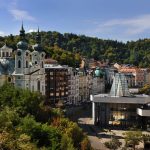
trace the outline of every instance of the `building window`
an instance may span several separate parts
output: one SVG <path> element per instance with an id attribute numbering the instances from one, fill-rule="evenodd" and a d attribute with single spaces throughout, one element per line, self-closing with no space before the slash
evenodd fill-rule
<path id="1" fill-rule="evenodd" d="M 26 56 L 30 55 L 28 54 L 30 53 L 26 52 Z"/>
<path id="2" fill-rule="evenodd" d="M 35 64 L 37 64 L 37 61 L 35 61 Z"/>
<path id="3" fill-rule="evenodd" d="M 44 91 L 44 86 L 42 84 L 42 91 Z"/>
<path id="4" fill-rule="evenodd" d="M 38 90 L 39 92 L 40 90 L 40 82 L 39 80 L 37 84 Z"/>
<path id="5" fill-rule="evenodd" d="M 18 60 L 18 68 L 21 68 L 21 62 L 22 61 Z"/>
<path id="6" fill-rule="evenodd" d="M 41 67 L 43 68 L 44 67 L 43 62 L 42 60 L 42 64 Z"/>
<path id="7" fill-rule="evenodd" d="M 28 68 L 28 61 L 26 61 L 26 68 Z"/>
<path id="8" fill-rule="evenodd" d="M 2 57 L 5 57 L 5 53 L 3 51 L 2 53 Z"/>
<path id="9" fill-rule="evenodd" d="M 6 53 L 6 57 L 9 57 L 9 53 L 7 51 Z"/>
<path id="10" fill-rule="evenodd" d="M 32 91 L 34 91 L 34 86 L 32 84 Z"/>
<path id="11" fill-rule="evenodd" d="M 19 50 L 17 54 L 19 56 L 21 56 L 21 52 Z"/>
<path id="12" fill-rule="evenodd" d="M 8 82 L 11 82 L 11 77 L 8 77 Z"/>

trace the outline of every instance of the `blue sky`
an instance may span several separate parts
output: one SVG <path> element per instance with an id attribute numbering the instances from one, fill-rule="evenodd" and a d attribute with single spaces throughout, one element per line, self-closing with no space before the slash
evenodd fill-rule
<path id="1" fill-rule="evenodd" d="M 39 25 L 41 30 L 48 31 L 57 31 L 63 33 L 67 32 L 71 33 L 82 34 L 89 36 L 101 38 L 106 39 L 110 39 L 122 41 L 132 40 L 136 40 L 140 38 L 150 38 L 150 0 L 0 0 L 0 36 L 11 34 L 19 34 L 19 32 L 22 20 L 23 20 L 26 32 L 35 31 Z"/>

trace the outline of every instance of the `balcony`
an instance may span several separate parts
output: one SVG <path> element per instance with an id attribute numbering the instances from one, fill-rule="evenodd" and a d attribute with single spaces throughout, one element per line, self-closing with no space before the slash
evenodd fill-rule
<path id="1" fill-rule="evenodd" d="M 137 108 L 137 113 L 139 116 L 143 116 L 148 117 L 150 116 L 150 109 L 147 109 Z"/>

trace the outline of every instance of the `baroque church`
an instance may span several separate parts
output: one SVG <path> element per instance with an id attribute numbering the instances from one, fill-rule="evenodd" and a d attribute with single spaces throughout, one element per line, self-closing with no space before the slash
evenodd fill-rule
<path id="1" fill-rule="evenodd" d="M 13 70 L 14 70 L 11 75 L 11 81 L 14 85 L 14 86 L 25 89 L 29 89 L 31 91 L 38 91 L 43 95 L 45 95 L 45 71 L 44 67 L 45 55 L 46 55 L 42 48 L 41 43 L 41 37 L 38 28 L 38 31 L 36 35 L 36 44 L 32 46 L 33 50 L 32 52 L 28 50 L 28 43 L 26 42 L 25 35 L 25 31 L 23 25 L 23 23 L 20 32 L 20 40 L 17 44 L 17 49 L 18 50 L 14 51 L 15 58 Z M 9 67 L 9 64 L 8 65 Z"/>

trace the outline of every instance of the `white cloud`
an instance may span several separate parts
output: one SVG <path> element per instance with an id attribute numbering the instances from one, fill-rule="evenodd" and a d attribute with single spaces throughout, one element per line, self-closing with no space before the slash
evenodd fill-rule
<path id="1" fill-rule="evenodd" d="M 26 32 L 28 33 L 37 32 L 37 30 L 35 29 L 28 29 L 30 30 Z"/>
<path id="2" fill-rule="evenodd" d="M 11 9 L 10 12 L 15 19 L 16 20 L 26 20 L 35 21 L 35 18 L 30 15 L 27 11 L 18 9 Z"/>
<path id="3" fill-rule="evenodd" d="M 150 14 L 145 14 L 147 15 L 142 15 L 134 18 L 122 19 L 114 19 L 103 22 L 99 22 L 93 29 L 94 30 L 90 30 L 86 32 L 89 33 L 87 32 L 91 33 L 90 32 L 97 34 L 95 33 L 111 33 L 115 31 L 117 31 L 118 32 L 120 28 L 123 29 L 120 34 L 123 34 L 127 36 L 137 35 L 141 33 L 143 33 L 147 30 L 150 30 Z M 94 21 L 93 25 L 95 23 Z"/>
<path id="4" fill-rule="evenodd" d="M 0 31 L 0 36 L 5 36 L 5 33 L 2 31 Z"/>

